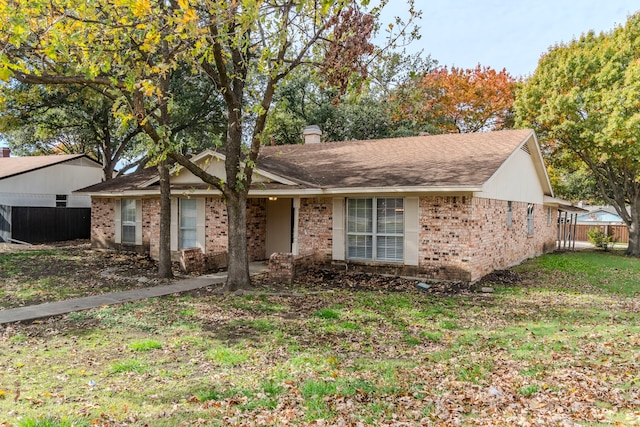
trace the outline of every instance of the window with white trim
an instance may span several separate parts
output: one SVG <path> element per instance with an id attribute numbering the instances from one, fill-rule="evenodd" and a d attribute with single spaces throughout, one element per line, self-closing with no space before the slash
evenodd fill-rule
<path id="1" fill-rule="evenodd" d="M 179 217 L 180 249 L 185 249 L 197 247 L 197 206 L 196 199 L 191 199 L 181 198 L 179 201 Z"/>
<path id="2" fill-rule="evenodd" d="M 508 201 L 507 204 L 507 211 L 506 224 L 509 229 L 512 225 L 512 201 Z"/>
<path id="3" fill-rule="evenodd" d="M 404 260 L 404 198 L 355 198 L 347 200 L 347 258 L 358 260 L 374 260 L 400 262 Z"/>
<path id="4" fill-rule="evenodd" d="M 136 244 L 136 199 L 121 199 L 121 243 L 126 244 Z"/>
<path id="5" fill-rule="evenodd" d="M 528 204 L 527 211 L 527 234 L 529 235 L 533 235 L 534 233 L 534 205 L 532 204 Z"/>
<path id="6" fill-rule="evenodd" d="M 548 205 L 546 215 L 547 225 L 552 225 L 552 210 Z"/>

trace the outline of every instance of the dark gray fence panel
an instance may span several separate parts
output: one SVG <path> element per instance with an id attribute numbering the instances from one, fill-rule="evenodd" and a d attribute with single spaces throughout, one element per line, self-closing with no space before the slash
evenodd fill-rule
<path id="1" fill-rule="evenodd" d="M 90 238 L 91 208 L 31 207 L 13 207 L 11 216 L 12 238 L 31 243 L 38 243 Z"/>

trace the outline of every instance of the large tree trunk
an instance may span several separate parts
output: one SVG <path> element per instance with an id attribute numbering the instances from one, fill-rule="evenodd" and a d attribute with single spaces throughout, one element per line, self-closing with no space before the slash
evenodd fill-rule
<path id="1" fill-rule="evenodd" d="M 114 164 L 113 160 L 104 155 L 103 162 L 103 177 L 104 181 L 108 181 L 112 179 L 113 179 L 114 168 Z"/>
<path id="2" fill-rule="evenodd" d="M 630 214 L 631 220 L 629 224 L 628 222 L 629 240 L 628 247 L 626 253 L 629 256 L 640 257 L 640 198 L 635 199 L 630 206 Z"/>
<path id="3" fill-rule="evenodd" d="M 226 202 L 228 222 L 228 273 L 227 280 L 224 291 L 235 291 L 239 289 L 246 289 L 251 287 L 249 272 L 249 268 L 247 244 L 247 219 L 246 212 L 247 200 L 246 193 L 242 191 L 236 191 L 227 198 Z"/>
<path id="4" fill-rule="evenodd" d="M 172 270 L 170 246 L 171 209 L 170 178 L 170 172 L 168 164 L 165 159 L 158 166 L 160 181 L 160 218 L 159 257 L 158 276 L 161 278 L 173 278 Z"/>

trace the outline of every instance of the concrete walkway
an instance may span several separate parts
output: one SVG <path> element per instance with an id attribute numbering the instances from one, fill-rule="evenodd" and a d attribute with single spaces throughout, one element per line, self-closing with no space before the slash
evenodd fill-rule
<path id="1" fill-rule="evenodd" d="M 33 320 L 78 311 L 109 305 L 141 300 L 156 297 L 202 288 L 213 285 L 225 283 L 227 276 L 226 271 L 190 279 L 180 280 L 170 284 L 132 290 L 78 298 L 62 301 L 22 307 L 4 310 L 0 310 L 0 325 L 8 323 Z M 254 275 L 268 272 L 268 267 L 263 263 L 250 263 L 250 274 Z"/>

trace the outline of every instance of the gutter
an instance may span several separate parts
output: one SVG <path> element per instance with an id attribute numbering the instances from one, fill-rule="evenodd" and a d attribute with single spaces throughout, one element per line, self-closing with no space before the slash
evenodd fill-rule
<path id="1" fill-rule="evenodd" d="M 343 188 L 322 188 L 300 189 L 249 190 L 248 197 L 259 197 L 280 196 L 284 197 L 311 196 L 349 195 L 358 194 L 396 194 L 417 193 L 421 194 L 446 193 L 472 193 L 482 191 L 482 186 L 472 186 L 448 186 L 426 187 L 421 186 L 401 187 L 365 187 Z M 125 190 L 121 191 L 105 192 L 79 192 L 76 194 L 82 194 L 94 197 L 140 197 L 159 196 L 159 192 L 156 190 Z M 221 196 L 220 191 L 211 189 L 207 190 L 199 189 L 192 189 L 194 190 L 171 191 L 171 195 L 206 196 Z"/>

